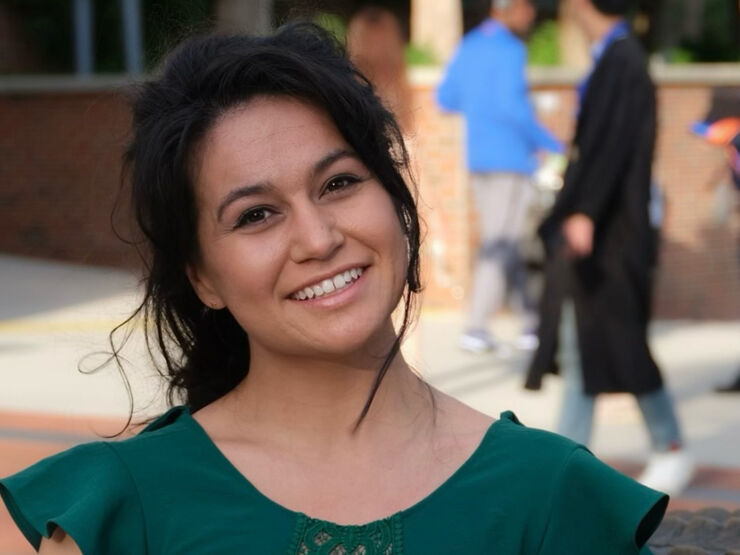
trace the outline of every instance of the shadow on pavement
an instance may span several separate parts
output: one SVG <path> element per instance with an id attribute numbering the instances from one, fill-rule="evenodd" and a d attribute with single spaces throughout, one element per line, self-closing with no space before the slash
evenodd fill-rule
<path id="1" fill-rule="evenodd" d="M 118 269 L 87 266 L 0 254 L 0 321 L 30 316 L 35 314 L 52 311 L 117 295 L 135 290 L 137 283 L 136 277 L 131 273 Z"/>

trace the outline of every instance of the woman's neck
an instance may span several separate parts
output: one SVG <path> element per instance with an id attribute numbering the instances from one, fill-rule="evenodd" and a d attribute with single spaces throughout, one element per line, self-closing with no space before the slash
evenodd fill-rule
<path id="1" fill-rule="evenodd" d="M 406 427 L 416 430 L 433 416 L 429 388 L 412 372 L 400 352 L 394 357 L 367 413 L 360 426 L 356 428 L 359 416 L 371 392 L 384 357 L 367 357 L 361 360 L 339 362 L 320 358 L 315 359 L 278 357 L 258 351 L 253 358 L 247 378 L 233 391 L 214 404 L 213 408 L 231 416 L 222 421 L 225 425 L 222 434 L 233 440 L 245 439 L 257 441 L 269 438 L 287 443 L 314 442 L 318 446 L 339 446 L 386 435 L 390 431 L 402 430 Z"/>

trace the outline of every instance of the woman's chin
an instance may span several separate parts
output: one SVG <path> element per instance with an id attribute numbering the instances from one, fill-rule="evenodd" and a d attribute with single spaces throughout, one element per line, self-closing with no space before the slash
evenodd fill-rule
<path id="1" fill-rule="evenodd" d="M 369 361 L 374 365 L 381 365 L 391 349 L 395 336 L 392 328 L 385 327 L 381 330 L 363 329 L 348 329 L 326 330 L 319 336 L 312 333 L 313 337 L 303 336 L 301 341 L 292 342 L 288 345 L 283 342 L 266 345 L 266 350 L 272 352 L 274 357 L 286 355 L 292 358 L 300 358 L 303 362 L 307 362 L 311 359 L 331 359 L 348 362 L 352 361 L 353 366 L 360 363 L 360 358 Z M 260 347 L 254 344 L 251 349 L 254 356 L 259 356 Z"/>
<path id="2" fill-rule="evenodd" d="M 378 363 L 382 365 L 382 360 L 387 356 L 392 346 L 393 338 L 382 340 L 378 336 L 366 337 L 344 337 L 337 341 L 325 342 L 316 346 L 316 355 L 319 357 L 330 357 L 344 360 L 351 359 L 378 359 Z"/>

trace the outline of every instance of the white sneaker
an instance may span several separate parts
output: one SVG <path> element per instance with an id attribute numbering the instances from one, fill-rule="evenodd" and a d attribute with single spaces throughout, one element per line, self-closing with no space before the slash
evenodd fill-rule
<path id="1" fill-rule="evenodd" d="M 521 334 L 516 340 L 515 343 L 515 347 L 520 350 L 527 351 L 533 351 L 537 349 L 539 345 L 539 340 L 537 334 L 529 332 Z"/>
<path id="2" fill-rule="evenodd" d="M 464 350 L 477 354 L 481 354 L 485 352 L 491 351 L 497 348 L 498 344 L 488 332 L 484 330 L 469 330 L 461 335 L 458 342 L 459 347 Z"/>
<path id="3" fill-rule="evenodd" d="M 681 493 L 689 484 L 694 474 L 695 466 L 691 455 L 684 449 L 655 453 L 650 457 L 646 467 L 638 478 L 639 482 L 648 487 L 666 493 L 671 496 L 675 496 Z"/>

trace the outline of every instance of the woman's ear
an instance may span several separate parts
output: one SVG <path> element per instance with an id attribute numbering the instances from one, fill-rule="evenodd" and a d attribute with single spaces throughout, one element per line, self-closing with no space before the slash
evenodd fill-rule
<path id="1" fill-rule="evenodd" d="M 215 310 L 221 309 L 226 306 L 203 269 L 198 264 L 188 264 L 186 267 L 186 274 L 196 294 L 203 304 L 208 307 Z"/>

